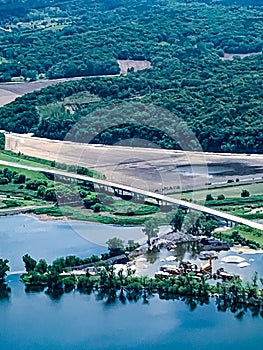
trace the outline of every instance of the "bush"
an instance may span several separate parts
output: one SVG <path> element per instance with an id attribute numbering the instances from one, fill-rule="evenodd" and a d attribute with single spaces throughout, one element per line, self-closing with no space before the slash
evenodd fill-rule
<path id="1" fill-rule="evenodd" d="M 220 200 L 224 200 L 225 198 L 226 197 L 222 194 L 218 195 L 217 199 Z"/>
<path id="2" fill-rule="evenodd" d="M 0 178 L 0 185 L 4 185 L 9 183 L 10 182 L 8 178 L 4 177 Z"/>
<path id="3" fill-rule="evenodd" d="M 0 150 L 4 150 L 5 148 L 5 135 L 2 133 L 0 133 Z"/>
<path id="4" fill-rule="evenodd" d="M 213 196 L 211 194 L 207 194 L 206 199 L 206 201 L 210 201 L 214 200 Z"/>
<path id="5" fill-rule="evenodd" d="M 14 184 L 20 184 L 25 183 L 26 179 L 26 176 L 22 174 L 17 174 L 16 176 L 15 174 L 14 180 Z"/>
<path id="6" fill-rule="evenodd" d="M 249 191 L 246 190 L 242 190 L 241 195 L 241 197 L 246 198 L 244 197 L 249 197 L 250 195 Z"/>
<path id="7" fill-rule="evenodd" d="M 16 207 L 21 206 L 21 203 L 19 201 L 13 200 L 9 199 L 11 200 L 3 200 L 3 202 L 6 206 L 8 208 Z"/>
<path id="8" fill-rule="evenodd" d="M 25 195 L 24 198 L 24 200 L 31 200 L 33 198 L 31 196 L 27 195 Z"/>
<path id="9" fill-rule="evenodd" d="M 95 193 L 91 193 L 83 200 L 83 204 L 87 210 L 88 209 L 89 209 L 96 204 L 99 203 L 99 199 L 97 198 L 97 194 Z"/>
<path id="10" fill-rule="evenodd" d="M 106 210 L 106 207 L 103 205 L 99 203 L 98 203 L 94 205 L 90 208 L 95 212 L 93 213 L 98 213 Z"/>
<path id="11" fill-rule="evenodd" d="M 29 181 L 28 181 L 26 185 L 26 189 L 33 190 L 33 191 L 37 191 L 39 186 L 45 186 L 48 184 L 45 181 L 31 180 Z"/>

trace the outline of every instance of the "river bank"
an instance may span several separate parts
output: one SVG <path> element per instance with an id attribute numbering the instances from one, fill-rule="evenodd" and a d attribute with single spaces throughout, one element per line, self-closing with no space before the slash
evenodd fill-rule
<path id="1" fill-rule="evenodd" d="M 87 343 L 90 350 L 120 350 L 125 348 L 129 350 L 142 350 L 146 349 L 161 350 L 169 350 L 175 348 L 194 350 L 211 350 L 211 342 L 214 349 L 237 350 L 246 349 L 257 350 L 263 339 L 262 334 L 262 318 L 252 317 L 252 313 L 249 311 L 238 319 L 230 312 L 218 311 L 214 301 L 195 308 L 189 304 L 176 300 L 161 300 L 156 297 L 150 298 L 148 304 L 142 301 L 122 303 L 119 299 L 113 304 L 108 304 L 101 300 L 96 299 L 94 294 L 89 295 L 73 292 L 65 294 L 55 299 L 46 294 L 38 293 L 24 293 L 24 287 L 17 276 L 10 276 L 9 282 L 12 289 L 12 293 L 8 300 L 0 300 L 1 313 L 0 328 L 2 348 L 16 350 L 18 344 L 22 350 L 28 349 L 29 344 L 31 350 L 69 350 L 73 348 L 77 350 L 83 350 L 87 348 Z"/>

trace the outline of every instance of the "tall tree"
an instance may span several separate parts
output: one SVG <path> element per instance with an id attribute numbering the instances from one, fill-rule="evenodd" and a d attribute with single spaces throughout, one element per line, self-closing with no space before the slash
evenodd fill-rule
<path id="1" fill-rule="evenodd" d="M 144 226 L 142 230 L 145 234 L 147 237 L 147 243 L 149 247 L 151 244 L 151 238 L 157 237 L 159 232 L 159 229 L 157 221 L 154 219 L 150 219 L 144 223 Z"/>
<path id="2" fill-rule="evenodd" d="M 116 237 L 113 238 L 108 240 L 106 243 L 108 246 L 109 251 L 111 256 L 115 256 L 123 253 L 124 251 L 124 241 Z"/>
<path id="3" fill-rule="evenodd" d="M 3 283 L 7 273 L 10 269 L 9 264 L 8 266 L 9 261 L 6 259 L 0 259 L 0 283 Z"/>
<path id="4" fill-rule="evenodd" d="M 170 222 L 171 227 L 174 232 L 180 231 L 182 227 L 184 219 L 184 215 L 183 214 L 182 209 L 178 209 L 177 211 L 174 211 L 168 214 L 168 219 Z"/>
<path id="5" fill-rule="evenodd" d="M 29 254 L 25 254 L 27 255 L 24 255 L 22 259 L 25 265 L 26 272 L 29 272 L 27 273 L 34 271 L 35 268 L 37 264 L 37 261 L 32 258 Z"/>

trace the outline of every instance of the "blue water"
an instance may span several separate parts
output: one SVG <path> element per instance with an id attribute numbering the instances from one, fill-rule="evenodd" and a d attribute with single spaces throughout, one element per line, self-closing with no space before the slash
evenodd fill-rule
<path id="1" fill-rule="evenodd" d="M 125 228 L 95 223 L 90 223 L 71 221 L 67 222 L 59 221 L 41 221 L 34 217 L 27 215 L 16 215 L 14 216 L 0 217 L 0 257 L 9 258 L 12 271 L 20 270 L 24 267 L 21 258 L 26 253 L 31 255 L 36 259 L 44 258 L 50 263 L 57 257 L 69 255 L 76 255 L 80 257 L 86 257 L 95 254 L 100 254 L 107 251 L 107 246 L 105 242 L 110 238 L 115 237 L 119 237 L 127 242 L 130 239 L 139 239 L 144 236 L 140 227 L 131 227 Z"/>
<path id="2" fill-rule="evenodd" d="M 142 300 L 136 303 L 116 304 L 112 305 L 102 301 L 96 301 L 94 295 L 81 295 L 77 292 L 66 294 L 56 300 L 43 293 L 25 293 L 23 284 L 19 280 L 18 275 L 8 276 L 8 283 L 12 289 L 12 293 L 9 299 L 0 300 L 0 349 L 15 350 L 66 350 L 70 349 L 83 350 L 104 349 L 102 350 L 133 349 L 142 350 L 147 349 L 160 350 L 173 349 L 210 350 L 214 349 L 233 350 L 253 349 L 258 350 L 263 348 L 263 318 L 253 318 L 249 312 L 240 320 L 236 319 L 230 312 L 217 312 L 213 301 L 208 305 L 196 308 L 192 313 L 186 304 L 176 301 L 163 301 L 156 297 L 150 299 L 148 304 L 143 304 Z M 1 227 L 0 242 L 0 255 L 7 256 L 17 269 L 21 267 L 20 256 L 25 253 L 25 248 L 36 257 L 45 257 L 49 259 L 70 252 L 84 255 L 88 252 L 98 252 L 106 248 L 85 240 L 77 234 L 67 224 L 59 222 L 40 222 L 36 219 L 25 216 L 17 216 L 10 218 L 0 218 Z M 88 230 L 96 229 L 96 224 L 84 224 Z M 29 221 L 34 228 L 34 235 L 27 226 Z M 114 229 L 109 226 L 104 226 L 105 231 Z M 118 228 L 125 233 L 126 228 Z"/>

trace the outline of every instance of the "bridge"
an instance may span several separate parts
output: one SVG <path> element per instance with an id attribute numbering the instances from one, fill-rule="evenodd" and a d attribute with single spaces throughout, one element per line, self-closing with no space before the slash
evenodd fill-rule
<path id="1" fill-rule="evenodd" d="M 11 167 L 19 168 L 31 171 L 41 172 L 59 177 L 85 181 L 98 185 L 99 189 L 108 192 L 113 192 L 118 195 L 122 196 L 127 195 L 133 196 L 134 199 L 146 198 L 155 200 L 160 205 L 166 205 L 170 204 L 200 212 L 218 219 L 226 220 L 224 221 L 248 226 L 252 228 L 258 229 L 263 231 L 263 224 L 258 223 L 250 220 L 226 213 L 198 204 L 189 202 L 164 195 L 125 185 L 115 183 L 110 181 L 99 179 L 84 175 L 77 174 L 55 169 L 23 165 L 19 163 L 9 162 L 0 160 L 0 165 Z"/>

